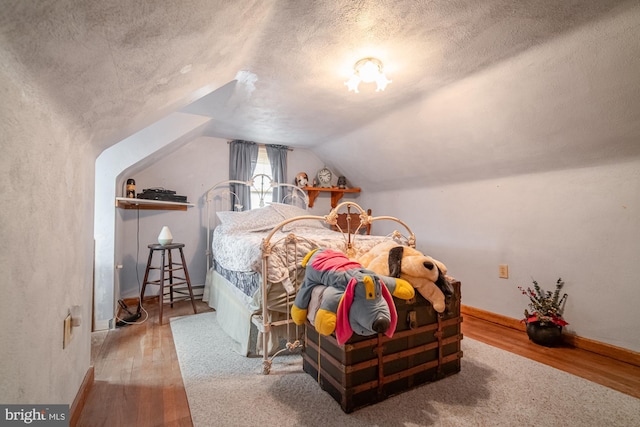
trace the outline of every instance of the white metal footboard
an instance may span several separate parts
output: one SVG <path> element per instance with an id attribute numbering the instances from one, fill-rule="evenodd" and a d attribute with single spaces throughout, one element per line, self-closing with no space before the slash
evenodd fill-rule
<path id="1" fill-rule="evenodd" d="M 375 221 L 387 220 L 396 222 L 406 229 L 407 235 L 395 231 L 387 236 L 415 248 L 415 236 L 407 224 L 397 218 L 389 216 L 371 217 L 364 209 L 354 202 L 347 201 L 341 203 L 325 216 L 305 215 L 285 220 L 272 229 L 270 233 L 262 241 L 262 321 L 263 357 L 263 374 L 270 374 L 273 359 L 284 352 L 293 351 L 302 347 L 302 343 L 297 339 L 287 342 L 285 346 L 270 357 L 267 350 L 272 327 L 293 324 L 289 311 L 290 303 L 287 299 L 287 316 L 285 320 L 271 321 L 271 316 L 268 310 L 268 280 L 269 258 L 272 254 L 273 244 L 272 239 L 275 234 L 288 224 L 303 220 L 314 220 L 321 221 L 331 226 L 336 224 L 337 216 L 342 209 L 356 209 L 360 214 L 361 224 L 370 224 Z M 352 233 L 342 232 L 345 243 L 345 253 L 350 257 L 355 256 L 355 246 L 360 235 Z M 298 237 L 291 233 L 285 238 L 295 241 Z M 295 297 L 295 291 L 289 296 L 292 302 Z"/>

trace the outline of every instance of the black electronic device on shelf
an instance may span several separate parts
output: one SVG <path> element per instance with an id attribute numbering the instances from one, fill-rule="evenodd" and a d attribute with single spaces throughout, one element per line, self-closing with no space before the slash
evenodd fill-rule
<path id="1" fill-rule="evenodd" d="M 177 195 L 176 191 L 164 189 L 164 188 L 159 187 L 155 188 L 143 189 L 143 192 L 137 194 L 137 199 L 153 200 L 174 202 L 178 202 L 187 203 L 187 196 Z"/>

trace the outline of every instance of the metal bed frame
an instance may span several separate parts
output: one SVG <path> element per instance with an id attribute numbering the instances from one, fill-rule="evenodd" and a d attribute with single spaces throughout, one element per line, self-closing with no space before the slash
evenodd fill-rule
<path id="1" fill-rule="evenodd" d="M 269 258 L 275 245 L 284 244 L 294 244 L 305 237 L 289 233 L 275 241 L 273 239 L 275 234 L 288 224 L 303 220 L 315 220 L 323 222 L 329 226 L 337 226 L 344 239 L 345 247 L 345 253 L 350 257 L 355 256 L 355 246 L 359 236 L 358 231 L 360 227 L 366 227 L 376 221 L 388 220 L 400 224 L 407 232 L 406 236 L 397 230 L 385 236 L 415 248 L 415 235 L 406 223 L 397 218 L 389 216 L 372 217 L 361 207 L 356 203 L 349 201 L 345 201 L 336 206 L 326 215 L 304 215 L 284 220 L 272 229 L 262 241 L 261 249 L 262 253 L 262 278 L 261 287 L 262 303 L 261 316 L 254 315 L 252 322 L 262 334 L 263 366 L 262 373 L 266 375 L 270 373 L 273 359 L 284 352 L 293 352 L 303 347 L 299 339 L 288 340 L 283 348 L 279 349 L 270 357 L 267 349 L 269 344 L 271 329 L 277 326 L 286 325 L 288 339 L 290 336 L 288 328 L 293 324 L 289 310 L 296 293 L 287 294 L 287 306 L 286 319 L 272 321 L 268 309 L 268 272 Z M 210 268 L 212 259 L 211 244 L 211 234 L 212 230 L 211 211 L 214 202 L 220 202 L 220 206 L 226 206 L 240 210 L 244 208 L 239 202 L 238 196 L 229 189 L 230 184 L 237 184 L 249 186 L 259 195 L 259 207 L 263 207 L 265 203 L 265 198 L 275 188 L 279 187 L 288 189 L 280 202 L 290 201 L 290 204 L 301 203 L 307 210 L 309 200 L 307 194 L 300 188 L 294 185 L 274 182 L 268 175 L 258 174 L 248 181 L 230 180 L 222 181 L 216 184 L 205 193 L 207 224 L 207 272 Z M 338 214 L 345 208 L 349 213 L 353 210 L 359 213 L 360 219 L 360 226 L 351 232 L 347 230 L 341 230 L 337 223 Z M 294 258 L 295 271 L 297 269 L 297 262 Z M 220 210 L 235 210 L 233 209 L 216 209 Z"/>

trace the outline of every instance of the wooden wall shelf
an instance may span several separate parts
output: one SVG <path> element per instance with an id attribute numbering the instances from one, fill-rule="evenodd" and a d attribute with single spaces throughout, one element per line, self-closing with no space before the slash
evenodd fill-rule
<path id="1" fill-rule="evenodd" d="M 334 208 L 336 207 L 340 199 L 343 197 L 344 193 L 358 193 L 362 190 L 359 188 L 351 188 L 341 189 L 337 187 L 304 187 L 303 190 L 307 191 L 309 199 L 309 207 L 313 207 L 315 201 L 320 192 L 331 192 L 331 207 Z"/>
<path id="2" fill-rule="evenodd" d="M 196 206 L 190 203 L 185 203 L 164 201 L 130 198 L 116 197 L 116 207 L 124 209 L 153 210 L 177 210 L 186 211 L 188 207 L 192 207 Z"/>

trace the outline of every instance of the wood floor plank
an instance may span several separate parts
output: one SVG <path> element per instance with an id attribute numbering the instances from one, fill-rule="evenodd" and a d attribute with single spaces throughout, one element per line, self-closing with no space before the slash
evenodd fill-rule
<path id="1" fill-rule="evenodd" d="M 168 305 L 164 308 L 163 325 L 159 325 L 157 300 L 152 301 L 144 306 L 149 312 L 149 317 L 144 323 L 125 326 L 111 331 L 92 340 L 92 362 L 95 368 L 95 382 L 87 397 L 87 401 L 78 421 L 78 426 L 134 426 L 138 427 L 155 426 L 168 426 L 185 427 L 193 425 L 175 348 L 169 320 L 171 317 L 194 314 L 190 302 L 178 302 L 172 308 Z M 211 310 L 206 303 L 197 300 L 196 305 L 199 313 Z"/>

